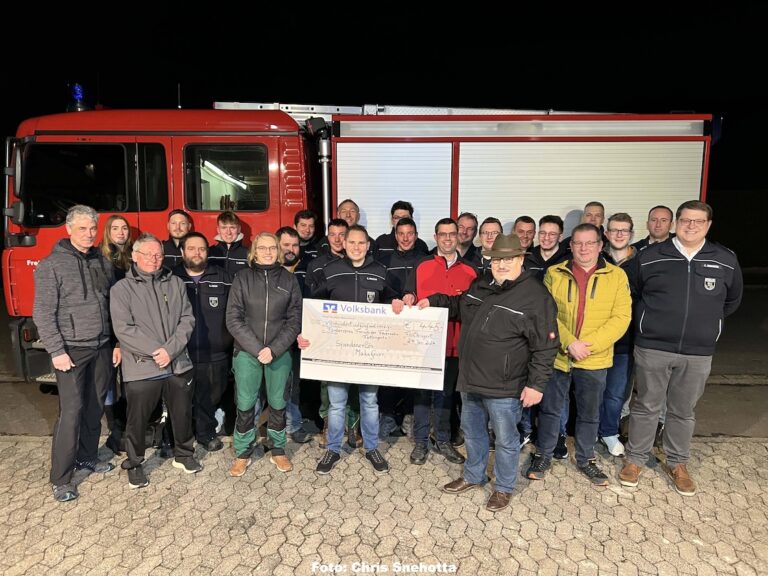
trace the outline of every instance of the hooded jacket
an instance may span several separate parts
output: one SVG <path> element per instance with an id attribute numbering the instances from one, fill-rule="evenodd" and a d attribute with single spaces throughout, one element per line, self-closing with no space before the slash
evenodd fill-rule
<path id="1" fill-rule="evenodd" d="M 557 331 L 557 310 L 552 297 L 530 272 L 523 272 L 517 279 L 498 284 L 490 274 L 475 280 L 463 295 L 453 296 L 437 293 L 428 297 L 431 306 L 449 307 L 450 319 L 460 320 L 462 328 L 459 343 L 459 374 L 457 390 L 495 398 L 518 398 L 525 386 L 543 393 L 550 378 L 559 343 Z"/>
<path id="2" fill-rule="evenodd" d="M 171 374 L 182 374 L 193 367 L 187 351 L 187 345 L 195 325 L 195 320 L 183 281 L 164 267 L 153 273 L 141 272 L 134 263 L 124 279 L 115 284 L 110 293 L 110 307 L 115 334 L 120 342 L 123 356 L 121 367 L 124 381 L 131 381 L 151 379 Z M 165 368 L 158 367 L 151 354 L 159 348 L 164 348 L 173 361 Z"/>
<path id="3" fill-rule="evenodd" d="M 85 254 L 73 247 L 69 239 L 62 239 L 54 247 L 50 255 L 40 262 L 35 272 L 35 296 L 33 310 L 33 319 L 45 348 L 52 357 L 66 353 L 70 347 L 97 348 L 109 343 L 111 334 L 109 308 L 109 291 L 115 280 L 112 266 L 96 247 L 91 247 Z"/>
<path id="4" fill-rule="evenodd" d="M 302 299 L 299 285 L 294 275 L 277 263 L 270 265 L 255 264 L 239 273 L 233 280 L 226 312 L 226 326 L 233 338 L 235 354 L 239 351 L 244 351 L 256 358 L 263 348 L 269 347 L 275 359 L 291 348 L 301 330 Z"/>

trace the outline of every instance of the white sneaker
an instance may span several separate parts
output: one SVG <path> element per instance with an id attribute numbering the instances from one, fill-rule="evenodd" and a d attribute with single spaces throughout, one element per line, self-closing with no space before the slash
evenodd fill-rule
<path id="1" fill-rule="evenodd" d="M 625 455 L 625 449 L 623 444 L 618 440 L 618 434 L 613 436 L 603 437 L 600 438 L 601 443 L 605 446 L 610 454 L 617 457 Z"/>
<path id="2" fill-rule="evenodd" d="M 215 430 L 217 434 L 221 432 L 222 428 L 223 428 L 225 415 L 224 411 L 218 408 L 214 415 L 217 422 L 217 426 Z"/>

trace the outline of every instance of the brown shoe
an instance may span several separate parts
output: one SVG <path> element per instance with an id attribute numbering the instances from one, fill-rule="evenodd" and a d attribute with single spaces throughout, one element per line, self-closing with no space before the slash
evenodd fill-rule
<path id="1" fill-rule="evenodd" d="M 236 458 L 229 471 L 230 476 L 235 477 L 239 477 L 244 475 L 251 462 L 251 458 Z"/>
<path id="2" fill-rule="evenodd" d="M 292 471 L 293 467 L 290 461 L 286 455 L 270 455 L 270 460 L 277 468 L 281 472 L 286 473 Z"/>
<path id="3" fill-rule="evenodd" d="M 696 484 L 691 478 L 687 470 L 686 464 L 679 464 L 671 468 L 667 468 L 668 473 L 673 481 L 675 489 L 680 495 L 687 496 L 691 496 L 695 495 L 696 489 Z"/>
<path id="4" fill-rule="evenodd" d="M 486 509 L 492 512 L 496 512 L 506 508 L 509 504 L 511 497 L 511 493 L 502 492 L 494 491 L 490 497 L 487 503 Z"/>
<path id="5" fill-rule="evenodd" d="M 470 483 L 463 479 L 462 477 L 443 486 L 443 491 L 448 493 L 455 494 L 461 493 L 466 491 L 480 486 L 480 484 L 476 484 Z"/>
<path id="6" fill-rule="evenodd" d="M 624 466 L 619 473 L 619 480 L 621 485 L 629 487 L 636 487 L 639 481 L 639 477 L 642 472 L 641 467 L 628 461 Z"/>

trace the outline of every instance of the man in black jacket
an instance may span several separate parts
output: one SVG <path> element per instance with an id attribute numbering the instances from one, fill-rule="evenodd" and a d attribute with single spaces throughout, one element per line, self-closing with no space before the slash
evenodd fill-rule
<path id="1" fill-rule="evenodd" d="M 724 318 L 736 311 L 742 298 L 743 282 L 741 271 L 735 253 L 705 238 L 712 223 L 712 208 L 701 201 L 689 201 L 682 204 L 676 211 L 676 237 L 643 249 L 635 259 L 637 272 L 633 276 L 633 293 L 637 293 L 635 347 L 636 383 L 637 395 L 631 404 L 626 464 L 618 475 L 621 485 L 636 486 L 653 444 L 660 410 L 666 398 L 667 412 L 663 440 L 668 472 L 678 493 L 685 496 L 695 495 L 696 487 L 687 470 L 691 440 L 695 424 L 695 407 L 704 390 L 716 344 L 722 332 Z"/>
<path id="2" fill-rule="evenodd" d="M 390 257 L 399 245 L 399 241 L 396 235 L 397 224 L 402 219 L 407 219 L 413 223 L 413 205 L 409 202 L 400 200 L 393 204 L 391 210 L 391 220 L 392 228 L 390 233 L 380 235 L 375 241 L 374 250 L 376 259 L 388 266 Z M 415 247 L 418 252 L 427 253 L 429 249 L 425 242 L 416 235 L 412 243 L 411 248 Z M 413 225 L 415 231 L 415 222 Z"/>
<path id="3" fill-rule="evenodd" d="M 487 509 L 496 512 L 506 507 L 516 484 L 520 446 L 517 428 L 522 409 L 539 403 L 552 372 L 559 345 L 556 304 L 544 286 L 531 273 L 522 271 L 525 252 L 517 236 L 498 235 L 491 249 L 484 254 L 491 258 L 491 274 L 475 280 L 465 294 L 457 296 L 435 294 L 419 302 L 420 309 L 431 305 L 450 307 L 450 317 L 463 322 L 459 345 L 459 377 L 457 389 L 461 392 L 463 404 L 461 423 L 466 442 L 467 458 L 462 477 L 443 486 L 445 492 L 457 494 L 482 485 L 487 481 L 486 470 L 489 457 L 488 420 L 496 435 L 495 474 L 495 488 L 487 504 Z"/>
<path id="4" fill-rule="evenodd" d="M 207 239 L 200 232 L 190 232 L 180 241 L 183 263 L 172 271 L 183 280 L 195 319 L 195 327 L 187 347 L 191 359 L 194 365 L 194 383 L 193 412 L 195 435 L 198 443 L 208 451 L 217 451 L 223 448 L 221 440 L 217 437 L 215 411 L 227 386 L 233 340 L 226 328 L 226 310 L 231 281 L 229 274 L 222 267 L 209 265 Z"/>
<path id="5" fill-rule="evenodd" d="M 244 236 L 241 231 L 241 221 L 234 211 L 225 211 L 217 216 L 217 234 L 215 238 L 217 242 L 214 246 L 210 247 L 209 254 L 210 263 L 221 267 L 233 278 L 239 271 L 248 268 L 247 260 L 249 248 L 243 245 Z"/>

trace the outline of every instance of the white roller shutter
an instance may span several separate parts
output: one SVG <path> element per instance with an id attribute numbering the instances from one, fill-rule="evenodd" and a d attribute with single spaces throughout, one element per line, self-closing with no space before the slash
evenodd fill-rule
<path id="1" fill-rule="evenodd" d="M 513 220 L 520 215 L 529 215 L 537 221 L 542 215 L 553 214 L 563 217 L 566 222 L 565 235 L 577 223 L 584 205 L 593 200 L 602 202 L 606 208 L 606 218 L 616 212 L 629 212 L 635 223 L 635 241 L 647 235 L 645 224 L 649 208 L 660 204 L 667 205 L 674 211 L 680 203 L 700 197 L 704 142 L 528 142 L 462 143 L 460 147 L 458 212 L 469 211 L 475 213 L 481 222 L 486 216 L 495 216 L 503 222 L 505 233 L 510 233 Z"/>
<path id="2" fill-rule="evenodd" d="M 351 197 L 361 208 L 361 224 L 367 227 L 370 235 L 374 238 L 391 230 L 390 211 L 392 204 L 398 200 L 406 200 L 414 205 L 415 212 L 414 216 L 420 236 L 429 246 L 434 245 L 433 237 L 434 225 L 438 219 L 450 216 L 451 156 L 451 143 L 358 143 L 351 142 L 336 144 L 337 192 L 338 202 Z"/>

